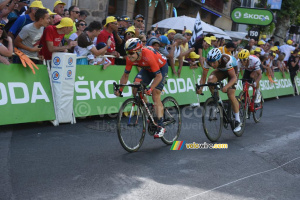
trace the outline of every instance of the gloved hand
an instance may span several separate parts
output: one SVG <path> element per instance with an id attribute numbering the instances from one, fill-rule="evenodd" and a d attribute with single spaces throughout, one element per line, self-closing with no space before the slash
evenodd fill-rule
<path id="1" fill-rule="evenodd" d="M 18 49 L 16 48 L 14 48 L 14 51 L 16 55 L 18 55 L 21 61 L 23 66 L 26 67 L 27 67 L 27 65 L 30 67 L 34 75 L 35 73 L 34 66 L 37 69 L 39 69 L 31 59 L 26 55 Z"/>
<path id="2" fill-rule="evenodd" d="M 150 96 L 151 94 L 152 96 L 152 90 L 153 92 L 152 88 L 147 88 L 145 91 L 146 94 Z"/>

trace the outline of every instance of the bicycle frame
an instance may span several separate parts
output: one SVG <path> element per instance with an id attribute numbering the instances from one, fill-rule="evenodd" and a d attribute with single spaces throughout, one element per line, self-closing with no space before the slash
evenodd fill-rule
<path id="1" fill-rule="evenodd" d="M 157 126 L 157 122 L 156 124 L 155 121 L 145 101 L 144 100 L 144 92 L 145 86 L 142 84 L 137 85 L 135 84 L 122 84 L 116 85 L 118 84 L 114 83 L 114 90 L 117 92 L 120 86 L 125 86 L 137 88 L 138 98 L 136 95 L 135 99 L 136 98 L 138 102 L 142 102 L 142 104 L 146 110 L 153 124 Z M 130 122 L 133 111 L 135 104 L 134 102 L 133 104 L 130 113 L 128 124 L 130 124 Z M 123 95 L 121 95 L 119 96 L 123 97 Z M 138 116 L 137 119 L 138 121 Z"/>
<path id="2" fill-rule="evenodd" d="M 261 104 L 260 107 L 256 108 L 255 108 L 254 104 L 255 96 L 256 89 L 253 84 L 251 84 L 247 81 L 245 81 L 243 88 L 243 92 L 246 94 L 245 101 L 249 103 L 249 109 L 250 112 L 255 112 L 255 110 L 257 110 L 261 108 Z M 253 92 L 252 97 L 251 99 L 249 93 L 249 89 L 250 85 L 253 89 Z M 246 108 L 247 103 L 246 105 L 245 103 L 245 109 L 248 109 L 248 108 Z"/>

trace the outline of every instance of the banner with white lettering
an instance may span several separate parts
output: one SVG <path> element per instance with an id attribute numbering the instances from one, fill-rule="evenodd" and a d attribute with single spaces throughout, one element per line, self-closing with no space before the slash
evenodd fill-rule
<path id="1" fill-rule="evenodd" d="M 50 75 L 51 73 L 51 78 L 54 96 L 56 116 L 57 116 L 56 122 L 61 123 L 74 123 L 73 106 L 74 87 L 76 70 L 76 54 L 64 53 L 53 53 L 52 57 L 51 70 Z"/>
<path id="2" fill-rule="evenodd" d="M 0 74 L 2 75 L 0 81 L 0 125 L 32 122 L 41 121 L 49 121 L 55 119 L 55 115 L 54 111 L 53 100 L 47 68 L 43 65 L 37 65 L 39 68 L 34 76 L 30 68 L 25 68 L 19 64 L 12 64 L 8 65 L 0 64 Z"/>

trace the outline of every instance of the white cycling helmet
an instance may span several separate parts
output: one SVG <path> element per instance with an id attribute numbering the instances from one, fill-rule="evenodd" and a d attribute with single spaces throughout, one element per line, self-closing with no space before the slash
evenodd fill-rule
<path id="1" fill-rule="evenodd" d="M 214 62 L 220 59 L 221 59 L 222 55 L 221 51 L 217 48 L 213 48 L 215 49 L 212 49 L 208 52 L 207 59 L 208 62 Z"/>

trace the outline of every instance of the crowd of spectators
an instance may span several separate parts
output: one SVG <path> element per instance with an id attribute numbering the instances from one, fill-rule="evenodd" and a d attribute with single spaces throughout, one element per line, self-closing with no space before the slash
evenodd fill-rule
<path id="1" fill-rule="evenodd" d="M 228 41 L 227 44 L 223 38 L 218 38 L 212 34 L 207 34 L 203 37 L 196 40 L 194 44 L 191 43 L 192 31 L 185 29 L 182 31 L 178 31 L 171 29 L 163 33 L 157 27 L 146 32 L 145 27 L 145 19 L 143 15 L 139 14 L 133 20 L 129 17 L 125 15 L 121 16 L 109 16 L 101 22 L 94 21 L 89 24 L 84 20 L 89 15 L 87 11 L 83 10 L 76 6 L 65 8 L 66 4 L 59 0 L 55 2 L 52 9 L 45 8 L 41 1 L 36 0 L 30 3 L 28 0 L 5 0 L 0 5 L 0 62 L 7 64 L 11 62 L 20 63 L 20 59 L 15 55 L 13 59 L 9 59 L 13 53 L 13 46 L 17 48 L 32 59 L 38 57 L 41 60 L 34 60 L 37 64 L 42 60 L 50 61 L 53 52 L 70 52 L 75 53 L 81 58 L 77 59 L 78 64 L 103 65 L 103 69 L 107 68 L 110 64 L 126 65 L 126 54 L 124 47 L 127 40 L 131 38 L 139 38 L 144 46 L 150 46 L 165 56 L 172 71 L 176 76 L 180 77 L 182 66 L 189 66 L 193 68 L 206 65 L 206 57 L 208 52 L 213 48 L 219 48 L 222 53 L 229 54 L 235 60 L 239 51 L 244 48 L 261 59 L 262 63 L 261 70 L 272 77 L 276 71 L 280 71 L 284 77 L 286 72 L 289 71 L 294 85 L 294 78 L 299 70 L 299 54 L 298 45 L 289 40 L 285 44 L 281 45 L 272 38 L 268 39 L 266 35 L 262 35 L 261 39 L 258 41 L 251 39 L 241 47 L 241 41 Z M 108 59 L 103 58 L 103 55 L 110 55 Z M 175 66 L 178 66 L 177 72 Z"/>

